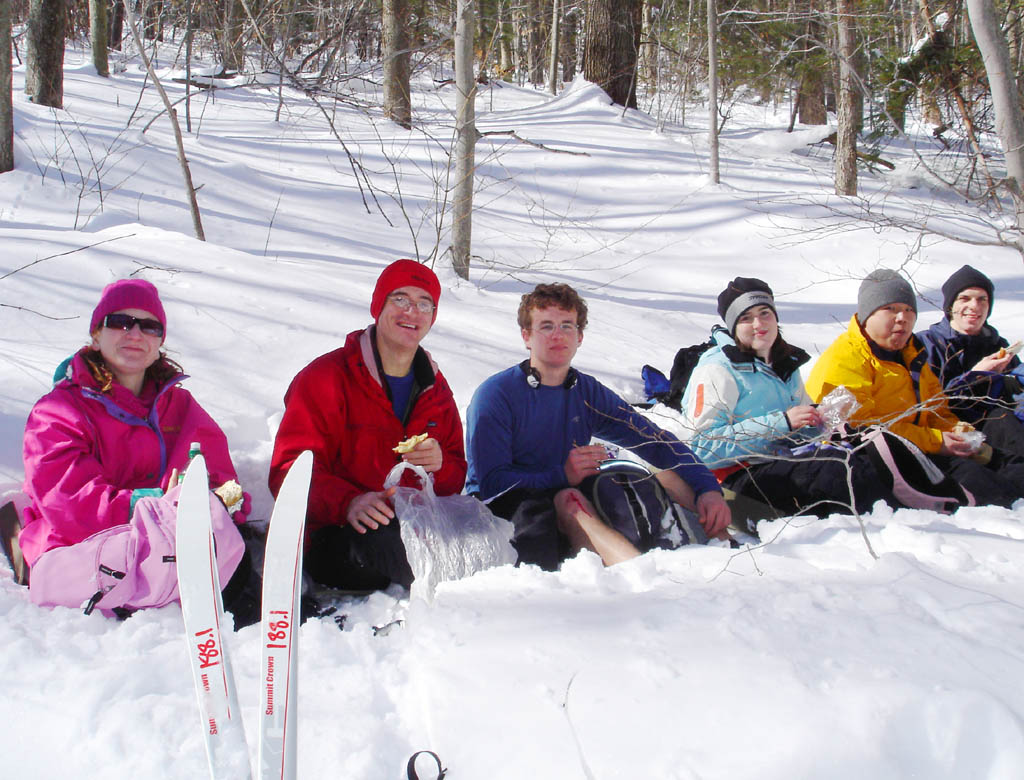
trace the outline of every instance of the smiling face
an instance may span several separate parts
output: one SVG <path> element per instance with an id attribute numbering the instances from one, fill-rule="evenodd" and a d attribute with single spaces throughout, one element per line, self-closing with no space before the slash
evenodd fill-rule
<path id="1" fill-rule="evenodd" d="M 162 337 L 144 334 L 136 323 L 130 330 L 106 327 L 102 325 L 93 335 L 92 348 L 99 350 L 116 381 L 136 394 L 140 391 L 146 370 L 159 358 L 159 349 L 162 343 Z M 139 309 L 131 308 L 119 310 L 117 314 L 123 313 L 137 318 L 157 319 L 153 313 Z"/>
<path id="2" fill-rule="evenodd" d="M 521 330 L 522 338 L 531 355 L 530 364 L 538 370 L 544 383 L 560 383 L 564 378 L 583 339 L 583 333 L 577 327 L 577 311 L 564 309 L 554 306 L 530 309 L 530 328 Z"/>
<path id="3" fill-rule="evenodd" d="M 951 306 L 950 319 L 951 326 L 955 331 L 967 335 L 976 335 L 980 333 L 987 319 L 991 303 L 988 294 L 984 289 L 977 287 L 970 287 L 963 290 L 958 293 Z"/>
<path id="4" fill-rule="evenodd" d="M 735 330 L 735 341 L 741 347 L 756 354 L 761 358 L 766 360 L 778 336 L 778 323 L 775 313 L 772 308 L 766 305 L 758 305 L 745 310 L 736 321 Z"/>
<path id="5" fill-rule="evenodd" d="M 407 355 L 413 354 L 432 326 L 434 301 L 426 290 L 415 286 L 403 286 L 392 291 L 388 296 L 377 321 L 376 334 L 378 348 L 382 354 Z M 406 312 L 394 300 L 408 299 L 411 303 Z M 421 312 L 418 307 L 420 303 L 428 304 L 431 308 L 426 312 Z"/>
<path id="6" fill-rule="evenodd" d="M 864 331 L 871 340 L 884 349 L 892 351 L 902 350 L 910 340 L 916 320 L 916 313 L 909 305 L 901 303 L 891 303 L 876 309 L 863 324 Z"/>

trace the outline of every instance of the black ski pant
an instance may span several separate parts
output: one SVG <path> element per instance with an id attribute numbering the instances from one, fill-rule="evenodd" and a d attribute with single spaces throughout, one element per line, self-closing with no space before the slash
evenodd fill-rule
<path id="1" fill-rule="evenodd" d="M 782 516 L 804 513 L 824 517 L 834 513 L 851 514 L 851 504 L 858 513 L 869 513 L 876 502 L 882 500 L 894 507 L 901 507 L 879 478 L 874 467 L 865 456 L 852 452 L 824 449 L 820 449 L 810 456 L 783 458 L 751 465 L 726 477 L 722 484 L 740 494 L 768 505 Z M 849 474 L 852 479 L 853 492 L 852 501 L 847 480 Z"/>
<path id="2" fill-rule="evenodd" d="M 304 557 L 306 571 L 318 584 L 344 590 L 368 591 L 386 589 L 392 582 L 408 588 L 414 579 L 401 538 L 399 518 L 393 518 L 390 523 L 360 534 L 350 526 L 329 526 L 315 531 L 310 538 L 310 546 Z"/>
<path id="3" fill-rule="evenodd" d="M 965 457 L 936 456 L 928 456 L 942 471 L 955 479 L 973 495 L 977 505 L 996 505 L 1008 507 L 1015 501 L 1024 496 L 1024 463 L 1004 463 L 998 466 L 996 462 L 999 457 L 998 451 L 994 456 L 992 462 L 987 466 Z"/>
<path id="4" fill-rule="evenodd" d="M 557 515 L 554 506 L 554 497 L 563 488 L 546 490 L 512 489 L 494 498 L 487 506 L 494 515 L 512 521 L 514 529 L 512 544 L 517 552 L 517 563 L 534 564 L 547 571 L 556 571 L 569 552 L 568 539 L 558 531 Z"/>
<path id="5" fill-rule="evenodd" d="M 996 454 L 993 461 L 997 470 L 1004 466 L 1024 463 L 1024 425 L 1011 409 L 996 408 L 991 410 L 976 426 L 985 433 L 987 443 L 992 447 Z"/>

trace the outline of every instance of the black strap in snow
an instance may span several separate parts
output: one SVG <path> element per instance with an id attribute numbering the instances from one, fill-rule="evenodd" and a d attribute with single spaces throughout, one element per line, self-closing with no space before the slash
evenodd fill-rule
<path id="1" fill-rule="evenodd" d="M 420 780 L 415 768 L 416 758 L 422 754 L 426 754 L 432 757 L 437 765 L 438 772 L 436 780 L 443 780 L 448 770 L 443 767 L 440 759 L 434 751 L 422 750 L 413 754 L 410 758 L 407 764 L 407 776 L 408 780 Z"/>
<path id="2" fill-rule="evenodd" d="M 89 615 L 92 613 L 97 604 L 102 598 L 105 591 L 99 590 L 88 600 L 84 609 L 84 614 Z"/>

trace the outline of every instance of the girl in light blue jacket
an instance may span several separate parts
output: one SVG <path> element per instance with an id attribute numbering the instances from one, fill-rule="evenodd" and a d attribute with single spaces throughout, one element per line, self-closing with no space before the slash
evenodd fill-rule
<path id="1" fill-rule="evenodd" d="M 692 432 L 688 444 L 714 472 L 724 486 L 769 505 L 781 515 L 809 512 L 822 516 L 836 512 L 868 512 L 877 500 L 891 499 L 866 457 L 846 450 L 800 446 L 822 436 L 821 418 L 805 392 L 798 369 L 810 359 L 806 351 L 788 344 L 781 336 L 772 289 L 760 279 L 736 277 L 718 297 L 718 309 L 727 328 L 715 327 L 712 334 L 715 345 L 701 357 L 686 387 L 682 403 L 685 427 Z M 846 475 L 852 475 L 852 497 Z"/>

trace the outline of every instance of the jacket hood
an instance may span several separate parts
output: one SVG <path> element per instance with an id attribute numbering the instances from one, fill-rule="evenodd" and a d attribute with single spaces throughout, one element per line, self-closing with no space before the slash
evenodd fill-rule
<path id="1" fill-rule="evenodd" d="M 345 348 L 358 348 L 364 364 L 374 381 L 380 386 L 384 386 L 379 359 L 374 340 L 375 325 L 370 325 L 366 329 L 350 332 L 346 338 Z M 437 364 L 425 349 L 418 347 L 413 362 L 412 369 L 420 388 L 424 390 L 432 386 L 439 371 Z"/>

